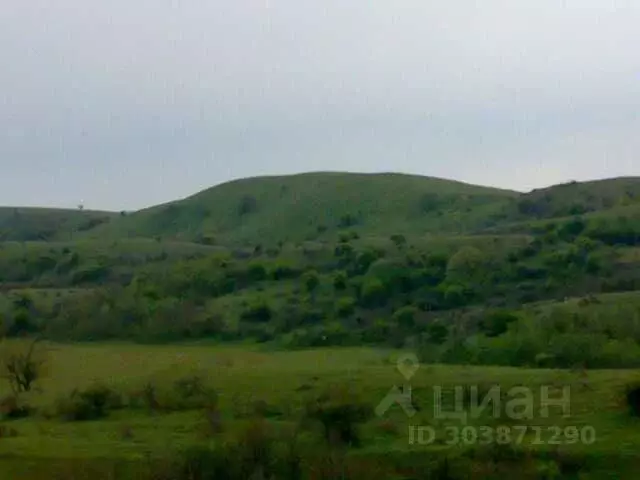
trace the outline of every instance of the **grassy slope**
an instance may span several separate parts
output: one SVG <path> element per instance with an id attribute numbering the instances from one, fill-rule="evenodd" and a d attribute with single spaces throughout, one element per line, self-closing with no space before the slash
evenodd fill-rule
<path id="1" fill-rule="evenodd" d="M 328 229 L 327 237 L 339 230 L 341 220 L 349 214 L 357 222 L 352 228 L 367 236 L 387 236 L 393 233 L 415 234 L 426 233 L 461 233 L 493 228 L 497 231 L 528 231 L 540 222 L 550 219 L 563 220 L 579 210 L 595 218 L 606 218 L 611 215 L 637 218 L 640 211 L 640 177 L 628 177 L 552 186 L 525 194 L 428 177 L 399 174 L 371 174 L 321 172 L 296 175 L 248 178 L 225 183 L 198 193 L 187 198 L 122 216 L 115 213 L 31 208 L 0 208 L 0 240 L 67 240 L 74 234 L 81 237 L 108 239 L 160 236 L 190 241 L 203 235 L 212 236 L 220 243 L 275 243 L 281 240 L 297 241 L 322 237 L 318 230 Z"/>
<path id="2" fill-rule="evenodd" d="M 520 425 L 544 427 L 541 445 L 533 445 L 534 437 L 527 435 L 519 446 L 531 452 L 554 451 L 583 455 L 597 466 L 605 462 L 607 474 L 625 475 L 619 455 L 632 462 L 640 445 L 636 421 L 631 421 L 620 402 L 626 384 L 639 380 L 635 371 L 590 371 L 586 376 L 580 372 L 483 367 L 456 367 L 423 365 L 412 378 L 413 402 L 420 409 L 415 417 L 409 418 L 396 406 L 382 418 L 372 418 L 363 428 L 364 447 L 357 455 L 371 459 L 381 456 L 395 460 L 410 457 L 419 466 L 421 457 L 437 455 L 440 449 L 458 450 L 443 443 L 450 437 L 446 427 Z M 358 349 L 324 349 L 295 352 L 267 352 L 245 347 L 183 346 L 136 346 L 121 344 L 52 346 L 50 376 L 42 383 L 43 393 L 34 395 L 33 404 L 42 407 L 52 406 L 58 396 L 68 394 L 73 388 L 89 386 L 97 378 L 124 392 L 138 389 L 149 380 L 169 385 L 174 379 L 195 372 L 202 374 L 220 395 L 220 406 L 227 436 L 250 418 L 254 402 L 263 399 L 278 415 L 273 422 L 284 426 L 296 419 L 307 395 L 315 397 L 331 385 L 350 384 L 373 407 L 402 379 L 394 365 L 399 352 Z M 151 416 L 143 412 L 123 411 L 101 421 L 71 423 L 35 418 L 10 422 L 20 435 L 0 441 L 0 474 L 4 478 L 49 478 L 55 462 L 83 458 L 95 463 L 106 457 L 141 461 L 147 453 L 156 454 L 202 441 L 203 416 L 196 411 Z M 456 385 L 499 385 L 505 390 L 512 386 L 526 384 L 536 393 L 542 385 L 557 389 L 571 387 L 570 416 L 564 419 L 559 408 L 550 407 L 551 418 L 543 417 L 537 392 L 535 398 L 534 419 L 517 422 L 505 418 L 469 417 L 467 424 L 454 420 L 437 421 L 434 416 L 432 387 L 439 386 L 449 389 Z M 561 446 L 550 444 L 554 427 L 591 426 L 596 430 L 596 442 L 590 445 L 579 443 Z M 408 445 L 409 425 L 433 426 L 441 440 L 430 446 Z M 478 448 L 478 443 L 459 446 L 462 450 Z M 579 478 L 613 478 L 594 474 Z M 527 469 L 526 461 L 513 468 Z M 520 478 L 542 478 L 534 475 Z M 125 438 L 125 429 L 132 433 Z"/>
<path id="3" fill-rule="evenodd" d="M 40 208 L 28 208 L 20 207 L 16 208 L 6 207 L 0 207 L 0 241 L 17 241 L 69 239 L 74 233 L 90 229 L 115 217 L 117 214 L 111 212 Z"/>
<path id="4" fill-rule="evenodd" d="M 640 204 L 640 177 L 622 177 L 610 179 L 563 184 L 535 190 L 520 197 L 507 211 L 508 215 L 515 220 L 543 219 L 595 212 L 621 207 Z"/>
<path id="5" fill-rule="evenodd" d="M 133 271 L 145 265 L 162 263 L 167 264 L 180 259 L 191 258 L 209 255 L 220 251 L 221 247 L 209 246 L 184 242 L 158 241 L 143 239 L 97 240 L 13 242 L 0 242 L 0 268 L 5 278 L 13 279 L 4 284 L 0 281 L 0 291 L 15 288 L 21 288 L 30 286 L 54 288 L 59 287 L 67 289 L 69 277 L 73 271 L 100 265 L 108 267 L 113 273 L 108 276 L 115 282 L 129 277 Z M 67 262 L 72 255 L 77 255 L 79 260 L 78 266 L 67 272 L 58 271 L 59 266 Z M 34 270 L 34 266 L 45 261 L 54 265 L 44 271 Z"/>
<path id="6" fill-rule="evenodd" d="M 413 232 L 465 231 L 485 225 L 492 213 L 503 207 L 504 202 L 517 196 L 515 192 L 482 187 L 442 179 L 396 174 L 309 173 L 297 175 L 254 178 L 232 181 L 204 191 L 183 200 L 137 212 L 94 230 L 90 234 L 104 237 L 174 235 L 181 233 L 189 239 L 199 234 L 212 234 L 220 240 L 234 242 L 276 242 L 280 240 L 300 240 L 317 236 L 319 227 L 326 227 L 330 232 L 338 229 L 341 218 L 349 214 L 358 220 L 355 229 L 370 234 L 408 233 Z M 244 201 L 247 211 L 244 215 L 240 213 Z"/>
<path id="7" fill-rule="evenodd" d="M 117 239 L 123 235 L 173 235 L 177 232 L 213 232 L 229 241 L 277 241 L 286 230 L 292 239 L 303 239 L 321 224 L 334 229 L 342 214 L 363 212 L 362 244 L 389 243 L 389 234 L 404 231 L 409 233 L 457 231 L 460 223 L 446 209 L 458 211 L 470 229 L 483 225 L 494 213 L 510 208 L 517 194 L 433 179 L 396 175 L 309 174 L 299 176 L 241 180 L 211 189 L 177 203 L 172 213 L 165 205 L 116 219 L 90 233 L 101 239 L 74 243 L 82 258 L 124 259 L 133 264 L 141 258 L 166 251 L 171 259 L 217 249 L 186 243 Z M 124 390 L 139 388 L 149 378 L 166 382 L 194 369 L 203 373 L 221 394 L 222 412 L 231 431 L 242 422 L 253 400 L 263 399 L 280 411 L 289 412 L 287 404 L 299 405 L 304 397 L 297 389 L 310 384 L 314 394 L 333 383 L 350 383 L 374 404 L 402 380 L 385 353 L 362 349 L 340 349 L 270 353 L 235 347 L 164 346 L 160 347 L 101 344 L 54 347 L 50 375 L 43 385 L 44 393 L 33 398 L 34 405 L 51 406 L 57 397 L 100 378 Z M 414 454 L 416 459 L 430 455 L 437 447 L 410 448 L 407 444 L 407 425 L 435 425 L 442 435 L 447 424 L 433 422 L 431 396 L 419 392 L 438 384 L 573 385 L 571 418 L 536 419 L 528 424 L 595 426 L 598 441 L 593 446 L 577 445 L 561 447 L 606 461 L 607 474 L 630 479 L 637 462 L 626 472 L 616 458 L 619 450 L 633 460 L 640 445 L 636 425 L 619 406 L 619 396 L 625 384 L 639 379 L 636 371 L 589 371 L 586 382 L 577 372 L 484 367 L 450 367 L 432 366 L 421 369 L 412 381 L 421 413 L 410 421 L 396 408 L 388 420 L 374 419 L 365 426 L 365 447 L 361 455 L 400 457 Z M 125 410 L 104 421 L 68 424 L 35 418 L 11 422 L 19 436 L 0 439 L 0 478 L 49 478 L 53 460 L 110 457 L 138 459 L 148 453 L 181 446 L 200 440 L 202 417 L 197 411 L 156 417 Z M 526 236 L 457 237 L 442 235 L 423 237 L 424 246 L 446 248 L 474 241 L 482 248 L 504 248 L 505 244 L 526 242 Z M 603 303 L 587 307 L 595 314 L 611 314 L 618 305 L 636 306 L 639 298 L 637 292 L 599 296 Z M 4 243 L 6 258 L 22 255 L 27 249 L 34 255 L 62 249 L 67 243 Z M 61 211 L 54 238 L 65 238 L 67 229 L 86 221 L 95 212 Z M 591 184 L 593 194 L 613 198 L 629 186 L 627 179 Z M 420 213 L 420 203 L 426 191 L 447 197 L 447 204 L 431 213 Z M 243 196 L 255 195 L 259 209 L 241 219 L 236 213 Z M 561 214 L 571 202 L 571 185 L 552 188 Z M 30 220 L 11 233 L 18 241 L 38 233 L 38 223 Z M 585 308 L 574 302 L 522 306 L 542 313 L 554 305 L 576 311 Z M 245 298 L 242 294 L 218 300 L 224 309 L 232 309 Z M 292 285 L 270 285 L 263 293 L 277 298 Z M 636 206 L 621 206 L 589 214 L 605 217 L 613 212 L 638 210 Z M 637 249 L 626 247 L 624 261 L 633 264 L 640 262 Z M 13 209 L 0 210 L 0 221 L 11 223 Z M 31 220 L 46 211 L 19 210 Z M 132 427 L 132 440 L 122 435 L 125 426 Z M 546 444 L 530 449 L 555 450 L 557 446 Z M 481 418 L 476 424 L 501 424 Z M 517 220 L 517 215 L 508 214 L 504 221 Z M 4 395 L 5 384 L 0 385 L 0 398 Z M 457 205 L 446 196 L 456 196 Z M 583 478 L 612 478 L 594 475 Z M 460 196 L 481 196 L 464 200 Z"/>

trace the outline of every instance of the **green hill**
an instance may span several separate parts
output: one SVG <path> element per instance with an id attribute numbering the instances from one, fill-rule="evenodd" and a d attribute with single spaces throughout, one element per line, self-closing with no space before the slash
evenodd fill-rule
<path id="1" fill-rule="evenodd" d="M 0 241 L 25 241 L 58 240 L 69 239 L 74 233 L 90 230 L 118 215 L 111 212 L 76 210 L 65 209 L 12 207 L 0 207 Z"/>
<path id="2" fill-rule="evenodd" d="M 207 189 L 189 197 L 128 214 L 56 209 L 22 208 L 0 208 L 0 241 L 67 240 L 77 238 L 116 240 L 122 238 L 161 238 L 210 244 L 231 245 L 274 244 L 287 241 L 332 240 L 338 233 L 347 229 L 368 237 L 400 233 L 406 235 L 436 234 L 455 235 L 482 232 L 530 232 L 543 229 L 548 221 L 567 222 L 577 215 L 595 219 L 627 217 L 634 222 L 640 209 L 640 177 L 628 177 L 558 185 L 525 193 L 479 186 L 438 178 L 392 173 L 371 174 L 326 172 L 250 178 L 232 181 Z"/>
<path id="3" fill-rule="evenodd" d="M 346 228 L 368 234 L 443 232 L 464 232 L 490 225 L 492 216 L 504 208 L 508 200 L 518 198 L 516 192 L 478 186 L 442 179 L 398 174 L 308 173 L 298 175 L 251 178 L 233 181 L 214 187 L 182 200 L 140 211 L 94 229 L 90 234 L 106 238 L 141 236 L 181 237 L 187 239 L 202 239 L 207 237 L 216 242 L 248 243 L 290 241 L 314 239 Z"/>
<path id="4" fill-rule="evenodd" d="M 465 478 L 484 474 L 533 478 L 632 478 L 637 468 L 637 419 L 640 409 L 637 369 L 640 365 L 640 179 L 628 178 L 556 186 L 524 194 L 431 178 L 394 174 L 313 173 L 293 176 L 244 179 L 223 184 L 178 201 L 129 214 L 41 209 L 0 209 L 0 335 L 5 382 L 0 382 L 0 470 L 2 478 L 130 478 L 166 478 L 167 467 L 197 475 L 199 465 L 216 467 L 198 478 L 216 478 L 219 464 L 226 479 L 229 465 L 256 457 L 242 446 L 247 439 L 273 456 L 287 451 L 286 472 L 292 471 L 289 460 L 311 451 L 322 475 L 350 459 L 381 458 L 393 468 L 374 478 L 426 478 Z M 480 401 L 494 387 L 531 387 L 534 394 L 542 385 L 570 388 L 572 417 L 531 418 L 533 428 L 597 429 L 597 446 L 568 433 L 561 449 L 550 438 L 548 448 L 531 438 L 480 446 L 463 439 L 449 448 L 443 441 L 451 427 L 445 422 L 432 422 L 433 395 L 417 393 L 411 402 L 418 414 L 411 421 L 435 428 L 435 442 L 407 452 L 406 415 L 397 407 L 385 418 L 369 417 L 398 376 L 396 357 L 411 352 L 422 365 L 417 390 L 443 385 L 448 413 L 453 395 L 470 409 L 467 393 L 477 386 Z M 338 418 L 342 432 L 345 410 L 362 442 L 355 451 L 333 441 L 321 419 Z M 522 424 L 501 409 L 491 417 L 468 415 L 473 424 L 499 429 Z M 31 391 L 15 380 L 15 364 L 34 379 Z M 185 461 L 170 458 L 169 442 L 185 449 Z M 200 445 L 224 445 L 218 458 Z M 356 465 L 371 479 L 371 463 Z M 164 460 L 152 472 L 156 451 Z M 244 468 L 235 479 L 251 477 Z M 42 339 L 32 345 L 25 337 Z"/>
<path id="5" fill-rule="evenodd" d="M 640 177 L 623 177 L 617 178 L 585 182 L 572 182 L 541 189 L 537 189 L 527 194 L 522 195 L 511 208 L 510 215 L 519 219 L 542 219 L 586 214 L 594 212 L 633 205 L 640 205 Z"/>

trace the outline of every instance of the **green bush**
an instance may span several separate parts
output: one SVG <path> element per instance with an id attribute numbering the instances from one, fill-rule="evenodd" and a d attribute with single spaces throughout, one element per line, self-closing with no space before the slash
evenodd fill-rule
<path id="1" fill-rule="evenodd" d="M 360 291 L 360 296 L 361 304 L 366 307 L 380 307 L 385 305 L 388 299 L 388 293 L 383 282 L 379 279 L 374 277 L 365 280 L 362 285 Z"/>
<path id="2" fill-rule="evenodd" d="M 343 297 L 338 300 L 336 304 L 336 313 L 339 317 L 344 318 L 351 316 L 355 311 L 356 300 L 350 297 Z"/>
<path id="3" fill-rule="evenodd" d="M 302 281 L 306 289 L 309 293 L 313 293 L 317 288 L 320 284 L 320 278 L 318 274 L 315 270 L 311 270 L 304 273 L 302 277 Z"/>
<path id="4" fill-rule="evenodd" d="M 175 400 L 172 405 L 168 405 L 171 409 L 180 410 L 186 410 L 202 408 L 208 405 L 213 405 L 217 404 L 217 395 L 212 389 L 206 386 L 204 380 L 199 375 L 191 375 L 179 379 L 174 382 L 173 389 L 176 396 Z"/>
<path id="5" fill-rule="evenodd" d="M 10 395 L 0 400 L 0 420 L 10 420 L 28 417 L 34 410 L 16 395 Z"/>
<path id="6" fill-rule="evenodd" d="M 339 272 L 335 274 L 333 281 L 333 285 L 335 290 L 338 291 L 344 291 L 347 287 L 347 277 L 345 273 L 343 272 Z"/>
<path id="7" fill-rule="evenodd" d="M 418 308 L 411 306 L 406 306 L 399 309 L 394 313 L 392 318 L 394 323 L 395 323 L 401 327 L 410 329 L 415 327 L 416 317 L 418 313 Z"/>
<path id="8" fill-rule="evenodd" d="M 498 311 L 490 311 L 485 315 L 480 324 L 481 331 L 488 337 L 495 337 L 501 335 L 507 331 L 510 324 L 518 321 L 519 317 L 515 313 L 507 311 L 500 310 Z"/>
<path id="9" fill-rule="evenodd" d="M 358 424 L 367 420 L 373 416 L 373 408 L 368 404 L 364 402 L 348 388 L 339 386 L 328 391 L 308 403 L 305 410 L 305 414 L 308 419 L 319 421 L 322 426 L 325 440 L 332 445 L 343 445 L 358 446 L 360 442 L 357 428 Z"/>
<path id="10" fill-rule="evenodd" d="M 242 320 L 253 322 L 268 322 L 272 318 L 273 312 L 269 304 L 265 300 L 261 299 L 252 303 L 241 315 Z"/>
<path id="11" fill-rule="evenodd" d="M 261 419 L 255 419 L 230 440 L 211 447 L 200 446 L 190 448 L 182 453 L 169 465 L 159 465 L 158 470 L 151 476 L 155 479 L 188 480 L 222 479 L 235 480 L 266 478 L 298 479 L 302 477 L 302 457 L 298 449 L 296 434 L 288 435 L 277 432 Z"/>
<path id="12" fill-rule="evenodd" d="M 443 322 L 435 321 L 428 324 L 426 331 L 429 343 L 439 344 L 437 345 L 443 344 L 446 340 L 449 332 L 447 326 L 442 323 Z"/>
<path id="13" fill-rule="evenodd" d="M 118 409 L 123 407 L 122 397 L 110 387 L 101 384 L 97 384 L 82 390 L 74 389 L 68 397 L 58 399 L 56 406 L 56 413 L 65 420 L 70 421 L 82 421 L 99 419 L 108 416 L 110 410 Z"/>
<path id="14" fill-rule="evenodd" d="M 636 417 L 640 417 L 640 384 L 635 383 L 627 386 L 625 393 L 625 399 L 626 405 L 631 415 Z"/>

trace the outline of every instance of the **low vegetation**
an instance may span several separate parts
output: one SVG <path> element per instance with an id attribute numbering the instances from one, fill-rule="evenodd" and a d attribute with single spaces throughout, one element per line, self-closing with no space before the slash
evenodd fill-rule
<path id="1" fill-rule="evenodd" d="M 243 180 L 229 183 L 177 202 L 139 212 L 51 211 L 53 220 L 42 222 L 43 209 L 0 209 L 0 417 L 0 477 L 5 478 L 242 479 L 385 478 L 483 478 L 604 478 L 605 472 L 624 477 L 638 468 L 636 420 L 640 411 L 637 373 L 640 357 L 640 181 L 633 178 L 561 185 L 525 194 L 405 175 L 347 175 L 330 173 Z M 447 444 L 449 423 L 434 417 L 433 387 L 443 388 L 449 400 L 457 386 L 463 388 L 463 408 L 470 409 L 468 392 L 475 386 L 485 395 L 494 387 L 571 387 L 571 417 L 534 418 L 533 427 L 576 429 L 594 428 L 597 443 Z M 411 418 L 397 404 L 381 415 L 378 404 L 402 378 L 395 365 L 397 355 L 413 352 L 422 364 L 412 381 Z M 436 435 L 429 445 L 410 445 L 407 434 L 416 425 L 432 428 Z M 472 418 L 467 426 L 515 426 L 503 411 L 500 418 Z"/>

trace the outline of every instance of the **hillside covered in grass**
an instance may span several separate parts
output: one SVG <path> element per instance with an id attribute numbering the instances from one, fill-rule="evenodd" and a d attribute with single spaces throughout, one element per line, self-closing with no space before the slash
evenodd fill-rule
<path id="1" fill-rule="evenodd" d="M 433 361 L 522 365 L 583 363 L 594 366 L 635 366 L 637 349 L 627 342 L 639 336 L 634 315 L 640 314 L 635 302 L 629 302 L 640 290 L 640 220 L 636 178 L 554 186 L 545 190 L 523 194 L 431 178 L 394 174 L 315 173 L 289 176 L 246 179 L 220 185 L 183 200 L 126 215 L 73 212 L 50 224 L 52 240 L 0 242 L 0 315 L 5 333 L 13 336 L 36 333 L 57 340 L 97 340 L 123 338 L 151 343 L 214 337 L 220 341 L 255 341 L 290 348 L 336 345 L 413 345 Z M 563 303 L 566 298 L 598 298 L 609 294 L 632 310 L 611 308 L 600 316 L 574 320 L 575 312 L 559 311 L 566 321 L 548 320 L 546 311 L 529 308 L 541 302 Z M 563 354 L 564 345 L 583 345 L 574 356 Z M 579 313 L 600 311 L 597 303 L 588 301 Z M 77 231 L 65 239 L 62 233 L 72 226 Z M 97 224 L 86 229 L 80 220 Z"/>
<path id="2" fill-rule="evenodd" d="M 271 243 L 316 239 L 348 228 L 367 235 L 386 234 L 390 231 L 401 233 L 448 232 L 464 232 L 491 225 L 492 217 L 503 206 L 504 202 L 517 196 L 516 192 L 483 187 L 435 178 L 396 174 L 311 173 L 296 175 L 242 179 L 217 186 L 185 199 L 137 212 L 95 229 L 89 234 L 109 238 L 119 238 L 123 236 L 162 237 L 177 237 L 230 244 L 266 242 Z"/>
<path id="3" fill-rule="evenodd" d="M 0 241 L 21 241 L 68 240 L 80 232 L 91 230 L 117 216 L 117 214 L 110 212 L 61 209 L 48 208 L 0 207 Z"/>
<path id="4" fill-rule="evenodd" d="M 637 419 L 640 413 L 637 369 L 640 365 L 640 214 L 637 179 L 618 179 L 556 186 L 524 194 L 416 176 L 319 173 L 292 176 L 246 179 L 224 184 L 172 203 L 129 214 L 35 209 L 0 209 L 3 236 L 0 247 L 0 478 L 34 480 L 44 478 L 86 479 L 301 478 L 351 479 L 464 478 L 632 478 L 638 467 Z M 461 386 L 465 409 L 470 389 L 477 388 L 482 398 L 495 384 L 503 388 L 552 386 L 554 398 L 566 386 L 571 388 L 571 415 L 529 419 L 526 436 L 502 404 L 499 414 L 471 417 L 455 442 L 448 441 L 453 423 L 434 418 L 435 402 L 431 389 L 444 386 L 448 406 Z M 375 408 L 401 377 L 396 368 L 397 356 L 414 353 L 422 366 L 411 382 L 416 415 L 410 419 L 397 405 L 382 415 Z M 462 436 L 476 428 L 495 428 L 495 439 L 487 444 Z M 433 428 L 434 443 L 416 445 L 413 427 L 419 424 Z M 545 433 L 548 444 L 536 438 L 535 428 Z"/>
<path id="5" fill-rule="evenodd" d="M 538 233 L 558 223 L 571 222 L 576 216 L 601 224 L 640 220 L 640 177 L 627 177 L 585 182 L 572 182 L 524 193 L 485 187 L 436 178 L 401 174 L 371 174 L 319 172 L 294 175 L 248 178 L 224 183 L 180 200 L 130 213 L 121 213 L 35 208 L 0 208 L 0 241 L 61 241 L 81 238 L 107 240 L 146 238 L 231 246 L 253 246 L 258 243 L 272 245 L 289 242 L 334 240 L 342 232 L 349 230 L 366 237 L 387 236 L 393 233 L 408 235 L 436 234 L 457 235 L 483 232 Z"/>
<path id="6" fill-rule="evenodd" d="M 632 205 L 640 205 L 640 177 L 623 177 L 611 179 L 585 182 L 572 182 L 536 190 L 520 196 L 514 206 L 519 218 L 535 219 L 580 215 Z"/>

